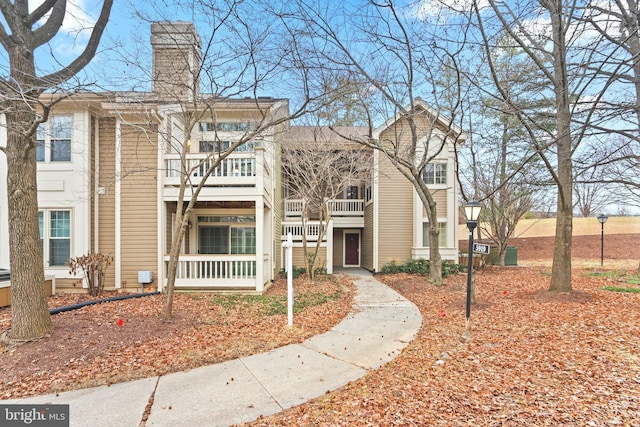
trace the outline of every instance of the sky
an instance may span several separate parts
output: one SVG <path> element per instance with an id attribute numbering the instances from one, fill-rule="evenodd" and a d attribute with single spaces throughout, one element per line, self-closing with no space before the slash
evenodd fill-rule
<path id="1" fill-rule="evenodd" d="M 146 73 L 151 69 L 150 49 L 150 21 L 169 16 L 174 20 L 195 21 L 197 27 L 202 25 L 201 34 L 207 30 L 188 8 L 181 9 L 175 6 L 174 1 L 132 0 L 115 0 L 111 16 L 97 54 L 93 61 L 79 76 L 79 80 L 97 82 L 97 90 L 105 89 L 122 89 L 149 90 L 148 79 L 135 82 L 135 76 L 140 76 L 141 67 L 146 67 Z M 40 48 L 36 55 L 38 68 L 42 74 L 53 71 L 75 59 L 84 48 L 89 37 L 91 28 L 100 10 L 102 4 L 101 0 L 68 0 L 68 12 L 60 32 L 48 45 Z M 439 0 L 420 0 L 410 11 L 416 18 L 427 19 L 436 16 L 447 20 L 447 16 L 438 6 Z M 469 9 L 472 0 L 455 0 L 446 2 L 450 7 Z M 0 48 L 0 73 L 8 74 L 8 61 L 4 52 Z M 280 97 L 290 97 L 289 93 L 278 88 L 271 93 L 260 94 Z M 545 22 L 541 19 L 529 25 L 545 27 Z M 42 1 L 30 1 L 31 8 L 36 7 Z M 342 4 L 341 0 L 328 0 L 338 3 Z M 486 0 L 481 0 L 481 6 L 486 4 Z M 6 26 L 1 17 L 0 22 Z"/>

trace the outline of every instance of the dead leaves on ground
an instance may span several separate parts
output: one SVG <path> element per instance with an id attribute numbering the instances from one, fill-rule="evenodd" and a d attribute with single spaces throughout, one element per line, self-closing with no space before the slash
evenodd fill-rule
<path id="1" fill-rule="evenodd" d="M 419 307 L 423 316 L 422 328 L 416 338 L 396 360 L 333 393 L 280 414 L 258 420 L 252 425 L 338 425 L 361 426 L 377 425 L 508 426 L 602 426 L 606 425 L 639 426 L 640 415 L 640 295 L 605 291 L 601 288 L 609 282 L 606 278 L 588 276 L 584 270 L 574 272 L 572 293 L 552 294 L 547 291 L 549 280 L 547 272 L 534 268 L 504 268 L 492 267 L 476 273 L 477 305 L 472 306 L 470 339 L 465 338 L 465 318 L 466 274 L 448 279 L 444 287 L 434 287 L 421 278 L 401 274 L 377 277 L 405 295 Z"/>
<path id="2" fill-rule="evenodd" d="M 353 293 L 353 285 L 343 278 L 309 284 L 303 277 L 294 283 L 295 296 L 321 293 L 340 294 L 340 298 L 319 305 L 307 307 L 303 312 L 295 313 L 293 327 L 287 327 L 287 314 L 265 315 L 259 304 L 241 303 L 224 307 L 216 302 L 212 294 L 176 294 L 174 301 L 174 322 L 164 322 L 159 318 L 165 295 L 151 296 L 92 305 L 52 316 L 54 330 L 51 337 L 10 350 L 0 351 L 0 400 L 113 383 L 178 371 L 266 351 L 276 347 L 301 341 L 328 330 L 350 312 Z M 50 299 L 50 307 L 59 307 L 77 303 L 88 298 L 86 294 L 56 295 Z M 266 295 L 286 295 L 286 281 L 280 279 L 267 291 Z M 0 310 L 0 327 L 5 330 L 10 324 L 10 308 Z"/>

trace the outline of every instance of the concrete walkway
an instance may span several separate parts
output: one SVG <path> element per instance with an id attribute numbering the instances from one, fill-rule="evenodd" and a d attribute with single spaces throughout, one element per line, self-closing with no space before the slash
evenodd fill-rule
<path id="1" fill-rule="evenodd" d="M 147 406 L 152 406 L 146 426 L 226 426 L 279 412 L 325 394 L 363 376 L 370 370 L 374 370 L 396 357 L 414 337 L 421 324 L 421 316 L 417 307 L 397 293 L 373 278 L 370 273 L 360 270 L 344 270 L 355 279 L 356 293 L 351 313 L 331 330 L 299 344 L 288 345 L 271 351 L 192 370 L 107 386 L 22 399 L 0 401 L 0 403 L 41 404 L 70 404 L 70 426 L 113 427 L 138 427 Z"/>

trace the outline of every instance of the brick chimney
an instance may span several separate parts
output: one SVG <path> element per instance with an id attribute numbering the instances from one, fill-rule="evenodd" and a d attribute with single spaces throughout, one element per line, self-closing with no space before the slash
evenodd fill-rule
<path id="1" fill-rule="evenodd" d="M 192 101 L 199 93 L 199 73 L 201 61 L 201 41 L 193 23 L 178 21 L 164 21 L 151 23 L 151 43 L 153 50 L 153 70 L 152 91 L 157 94 L 159 101 L 176 102 Z"/>

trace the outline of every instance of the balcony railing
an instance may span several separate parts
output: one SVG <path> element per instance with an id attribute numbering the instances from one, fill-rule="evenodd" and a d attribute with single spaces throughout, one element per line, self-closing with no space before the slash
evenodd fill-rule
<path id="1" fill-rule="evenodd" d="M 332 216 L 336 217 L 339 216 L 362 216 L 364 213 L 364 199 L 338 199 L 336 200 L 329 200 L 329 210 Z"/>
<path id="2" fill-rule="evenodd" d="M 364 199 L 336 199 L 328 201 L 328 205 L 329 211 L 332 217 L 358 217 L 364 215 Z M 299 199 L 285 199 L 285 216 L 290 217 L 301 217 L 302 215 L 304 204 L 303 200 Z"/>
<path id="3" fill-rule="evenodd" d="M 180 255 L 177 268 L 175 284 L 176 288 L 185 287 L 203 287 L 210 288 L 233 287 L 256 288 L 256 255 L 211 255 L 198 254 L 194 255 Z M 169 256 L 164 256 L 165 268 L 168 268 Z M 266 256 L 265 265 L 268 265 L 268 256 Z"/>
<path id="4" fill-rule="evenodd" d="M 206 184 L 208 186 L 222 186 L 227 185 L 248 186 L 252 186 L 256 185 L 256 178 L 260 165 L 258 163 L 255 153 L 234 153 L 222 160 L 219 165 L 214 168 L 208 178 Z M 186 157 L 186 170 L 190 172 L 190 177 L 193 181 L 193 185 L 197 185 L 206 174 L 215 160 L 209 153 L 204 153 L 200 154 L 188 154 Z M 167 154 L 165 157 L 165 184 L 172 186 L 180 185 L 181 169 L 181 164 L 182 160 L 178 154 Z"/>
<path id="5" fill-rule="evenodd" d="M 291 233 L 293 241 L 301 241 L 303 236 L 303 231 L 305 228 L 300 222 L 282 222 L 282 241 L 286 240 L 288 233 Z M 311 221 L 306 224 L 306 236 L 307 241 L 318 241 L 321 230 L 321 224 L 317 221 Z M 325 231 L 322 241 L 326 241 L 327 235 Z M 329 227 L 332 225 L 324 223 L 324 227 Z"/>

